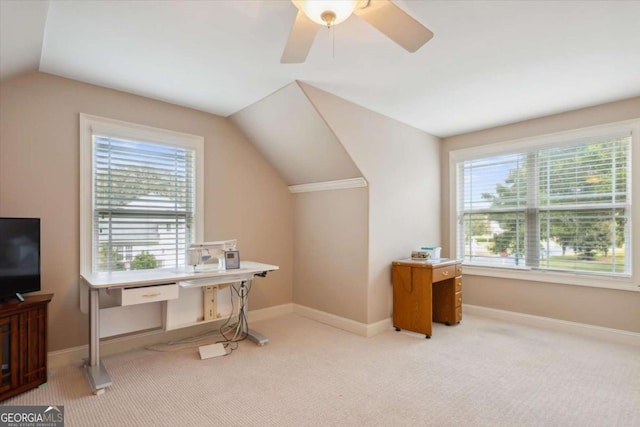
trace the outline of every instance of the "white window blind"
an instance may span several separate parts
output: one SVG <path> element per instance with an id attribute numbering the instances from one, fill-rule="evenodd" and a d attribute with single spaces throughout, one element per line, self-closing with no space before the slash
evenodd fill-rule
<path id="1" fill-rule="evenodd" d="M 93 271 L 108 271 L 177 267 L 184 266 L 186 249 L 193 239 L 193 230 L 195 211 L 195 150 L 183 147 L 142 141 L 136 141 L 93 134 L 94 153 L 93 176 L 93 254 Z"/>
<path id="2" fill-rule="evenodd" d="M 499 267 L 536 269 L 625 276 L 631 275 L 631 136 L 629 132 L 623 134 L 605 135 L 594 138 L 461 161 L 457 163 L 458 226 L 457 231 L 458 249 L 466 264 Z"/>

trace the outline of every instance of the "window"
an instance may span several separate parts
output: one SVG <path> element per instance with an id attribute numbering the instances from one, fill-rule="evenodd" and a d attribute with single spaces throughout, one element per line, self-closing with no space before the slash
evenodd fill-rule
<path id="1" fill-rule="evenodd" d="M 630 278 L 633 269 L 632 202 L 632 126 L 625 129 L 608 129 L 523 141 L 452 152 L 452 166 L 455 170 L 456 216 L 456 252 L 466 265 L 538 272 L 571 273 L 575 275 Z"/>
<path id="2" fill-rule="evenodd" d="M 203 139 L 199 137 L 85 115 L 81 115 L 81 217 L 81 261 L 83 272 L 105 272 L 142 269 L 177 268 L 184 266 L 186 250 L 191 242 L 198 240 L 201 233 L 201 166 Z"/>

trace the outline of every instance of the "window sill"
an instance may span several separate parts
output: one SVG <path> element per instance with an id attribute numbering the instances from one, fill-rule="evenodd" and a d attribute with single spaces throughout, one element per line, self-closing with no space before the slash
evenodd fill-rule
<path id="1" fill-rule="evenodd" d="M 624 277 L 597 276 L 582 274 L 568 273 L 523 269 L 512 269 L 478 266 L 463 264 L 464 275 L 484 276 L 511 279 L 525 281 L 530 281 L 592 287 L 640 292 L 640 285 L 634 283 L 633 277 Z"/>

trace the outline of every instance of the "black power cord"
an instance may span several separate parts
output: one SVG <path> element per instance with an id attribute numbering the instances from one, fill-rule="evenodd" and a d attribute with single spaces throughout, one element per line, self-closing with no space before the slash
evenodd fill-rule
<path id="1" fill-rule="evenodd" d="M 222 343 L 224 347 L 230 350 L 229 354 L 238 348 L 238 343 L 246 339 L 248 335 L 247 305 L 248 297 L 251 287 L 251 282 L 245 281 L 241 281 L 238 287 L 237 282 L 231 285 L 232 293 L 230 293 L 230 298 L 232 306 L 232 310 L 229 316 L 223 325 L 219 328 L 220 334 L 224 339 L 216 341 L 216 343 Z M 233 325 L 229 324 L 234 315 L 235 310 L 233 293 L 237 294 L 240 304 L 237 323 Z M 235 333 L 230 337 L 226 335 L 232 332 Z"/>

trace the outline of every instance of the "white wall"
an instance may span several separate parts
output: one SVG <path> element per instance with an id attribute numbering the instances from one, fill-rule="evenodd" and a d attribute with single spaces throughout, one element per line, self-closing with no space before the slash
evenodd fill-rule
<path id="1" fill-rule="evenodd" d="M 280 173 L 288 185 L 296 185 L 360 177 L 361 173 L 351 160 L 334 134 L 306 97 L 297 82 L 293 82 L 261 100 L 232 115 L 231 119 Z"/>

